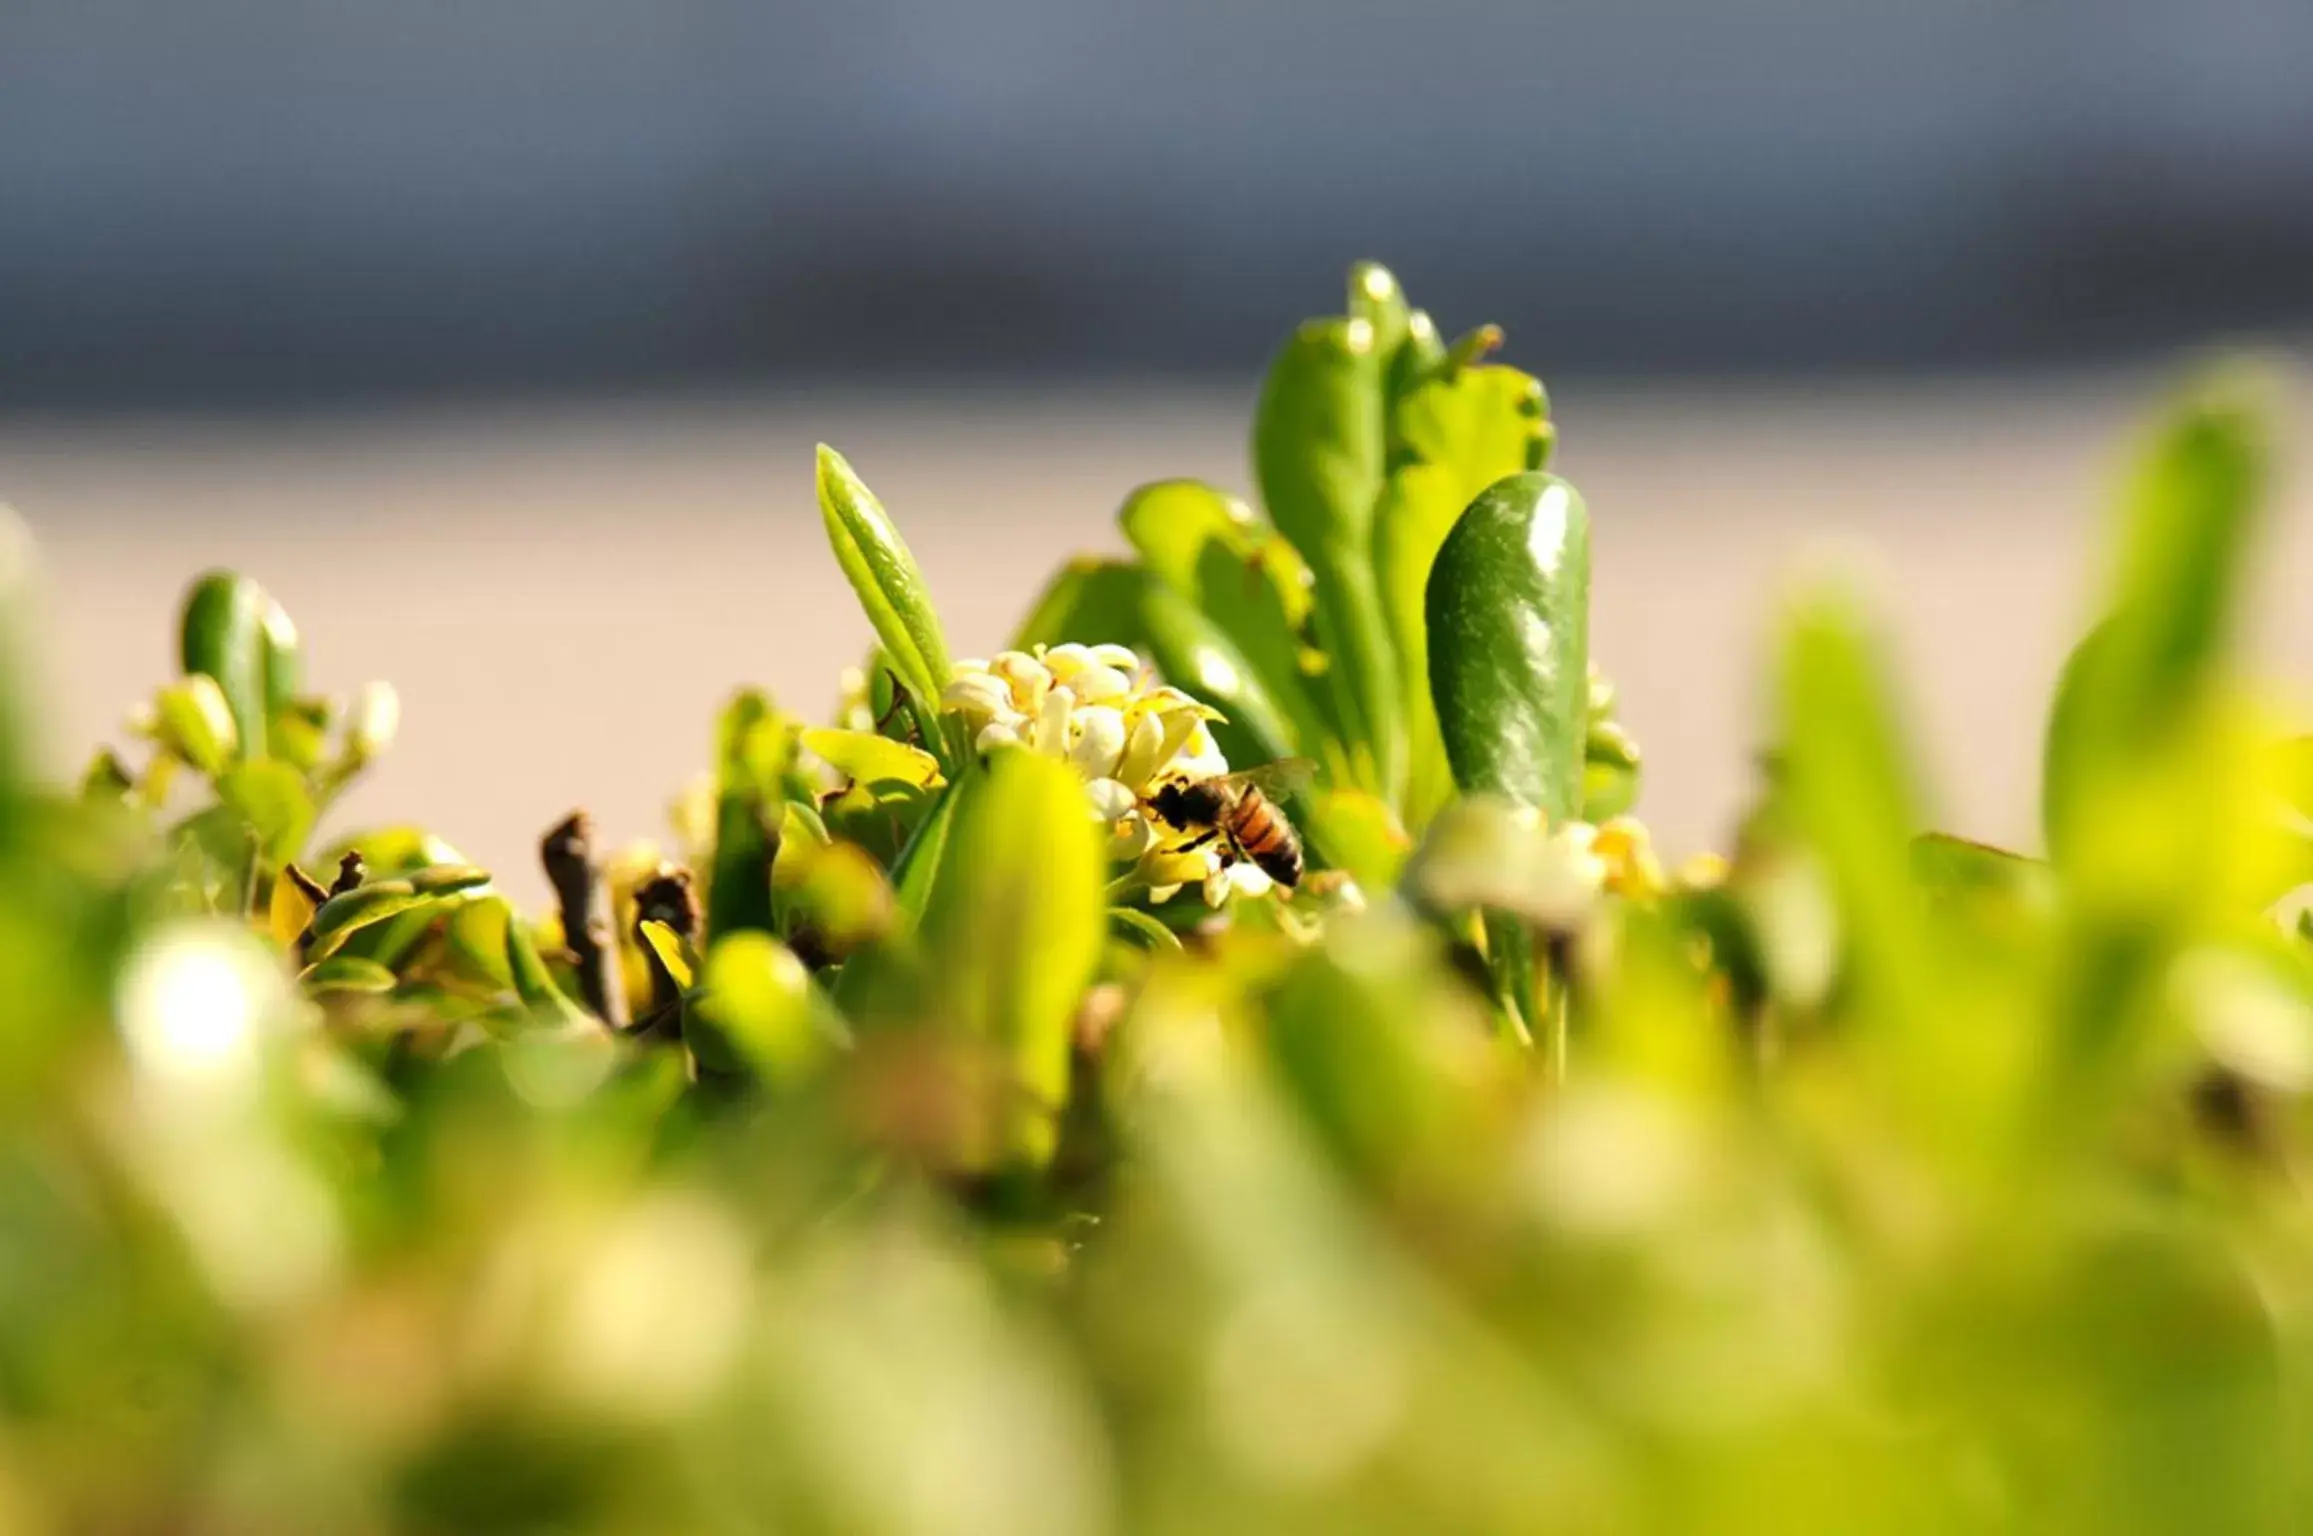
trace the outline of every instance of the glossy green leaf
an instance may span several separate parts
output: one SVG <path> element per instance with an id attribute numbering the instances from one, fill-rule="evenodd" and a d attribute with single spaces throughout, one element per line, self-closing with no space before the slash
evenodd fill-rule
<path id="1" fill-rule="evenodd" d="M 1309 322 L 1287 343 L 1270 370 L 1256 414 L 1253 456 L 1265 506 L 1277 527 L 1294 545 L 1314 573 L 1314 629 L 1331 666 L 1327 677 L 1366 786 L 1393 797 L 1404 773 L 1404 737 L 1394 655 L 1372 557 L 1374 512 L 1385 483 L 1386 356 L 1370 319 L 1337 317 Z"/>
<path id="2" fill-rule="evenodd" d="M 445 896 L 473 891 L 488 885 L 490 878 L 488 872 L 471 865 L 453 863 L 436 865 L 408 872 L 404 877 L 419 894 L 427 896 Z"/>
<path id="3" fill-rule="evenodd" d="M 1540 810 L 1555 824 L 1575 817 L 1581 808 L 1588 683 L 1589 526 L 1586 508 L 1572 486 L 1554 476 L 1530 471 L 1497 482 L 1469 505 L 1442 546 L 1429 577 L 1425 602 L 1431 687 L 1446 753 L 1458 785 L 1465 792 L 1489 792 Z"/>
<path id="4" fill-rule="evenodd" d="M 300 974 L 299 982 L 308 992 L 318 994 L 333 993 L 380 994 L 391 992 L 398 982 L 392 970 L 372 960 L 351 955 L 332 955 L 309 966 Z"/>
<path id="5" fill-rule="evenodd" d="M 1106 861 L 1098 828 L 1085 813 L 1081 783 L 1066 763 L 1023 751 L 998 752 L 984 773 L 961 784 L 949 856 L 924 916 L 923 939 L 931 973 L 941 981 L 934 1003 L 947 1027 L 993 1048 L 1013 1081 L 1001 1113 L 999 1140 L 1006 1162 L 1033 1168 L 1048 1161 L 1057 1143 L 1059 1117 L 1068 1097 L 1071 1018 L 1098 964 L 1106 928 Z"/>
<path id="6" fill-rule="evenodd" d="M 199 578 L 188 592 L 182 612 L 180 647 L 182 671 L 215 679 L 235 723 L 239 755 L 250 758 L 266 757 L 270 693 L 268 666 L 274 643 L 266 634 L 271 601 L 254 580 L 219 570 Z"/>
<path id="7" fill-rule="evenodd" d="M 1292 729 L 1294 752 L 1312 751 L 1331 728 L 1303 671 L 1301 630 L 1310 606 L 1309 571 L 1293 547 L 1259 520 L 1243 502 L 1201 482 L 1178 480 L 1145 485 L 1130 495 L 1119 515 L 1120 526 L 1149 572 L 1184 597 L 1232 641 Z"/>
<path id="8" fill-rule="evenodd" d="M 913 556 L 878 500 L 834 449 L 822 444 L 818 450 L 818 495 L 825 526 L 837 561 L 858 597 L 896 675 L 924 708 L 936 708 L 953 666 L 939 619 Z"/>
<path id="9" fill-rule="evenodd" d="M 1389 627 L 1400 666 L 1401 713 L 1407 724 L 1409 764 L 1405 804 L 1408 824 L 1418 828 L 1453 795 L 1454 781 L 1430 696 L 1425 599 L 1428 577 L 1438 551 L 1463 511 L 1482 491 L 1506 476 L 1543 467 L 1552 440 L 1546 401 L 1539 380 L 1505 366 L 1471 367 L 1424 383 L 1398 404 L 1395 416 L 1398 455 L 1374 521 L 1374 558 Z"/>
<path id="10" fill-rule="evenodd" d="M 418 891 L 408 879 L 375 880 L 323 902 L 311 923 L 312 942 L 309 954 L 315 960 L 332 952 L 353 933 L 415 909 L 440 907 L 443 897 Z"/>

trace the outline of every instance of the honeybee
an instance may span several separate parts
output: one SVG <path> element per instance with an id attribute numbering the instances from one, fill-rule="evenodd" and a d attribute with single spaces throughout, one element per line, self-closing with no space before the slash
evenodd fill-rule
<path id="1" fill-rule="evenodd" d="M 1171 779 L 1157 786 L 1146 803 L 1157 816 L 1176 829 L 1202 833 L 1181 846 L 1183 852 L 1220 840 L 1226 859 L 1250 862 L 1287 891 L 1300 883 L 1305 867 L 1300 835 L 1270 795 L 1283 795 L 1309 781 L 1312 765 L 1305 759 L 1287 759 L 1238 773 L 1207 779 Z"/>

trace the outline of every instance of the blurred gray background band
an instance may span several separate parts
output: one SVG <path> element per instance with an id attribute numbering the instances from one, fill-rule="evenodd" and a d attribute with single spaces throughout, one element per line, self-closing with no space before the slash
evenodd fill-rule
<path id="1" fill-rule="evenodd" d="M 883 375 L 1245 374 L 1290 317 L 1330 306 L 1332 277 L 1353 254 L 1387 258 L 1450 324 L 1496 317 L 1545 372 L 1956 366 L 2143 358 L 2226 331 L 2289 332 L 2313 319 L 2313 9 L 2307 0 L 1846 0 L 1359 3 L 1355 0 L 1100 4 L 1098 0 L 857 0 L 811 5 L 691 0 L 0 0 L 0 408 L 265 403 L 448 390 L 517 392 Z"/>

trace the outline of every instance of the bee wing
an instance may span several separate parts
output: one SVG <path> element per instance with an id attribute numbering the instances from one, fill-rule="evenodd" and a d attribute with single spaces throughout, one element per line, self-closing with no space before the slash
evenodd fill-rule
<path id="1" fill-rule="evenodd" d="M 1272 796 L 1285 796 L 1307 789 L 1314 781 L 1316 765 L 1307 757 L 1294 757 L 1260 765 L 1226 776 L 1224 782 L 1259 789 Z"/>

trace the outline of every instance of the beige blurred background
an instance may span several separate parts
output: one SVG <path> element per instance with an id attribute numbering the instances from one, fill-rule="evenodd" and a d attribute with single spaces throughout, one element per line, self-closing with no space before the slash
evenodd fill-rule
<path id="1" fill-rule="evenodd" d="M 665 800 L 708 760 L 715 707 L 737 683 L 763 683 L 795 709 L 821 715 L 867 632 L 824 546 L 811 493 L 811 445 L 821 437 L 845 449 L 906 529 L 963 654 L 998 646 L 1055 564 L 1072 553 L 1115 547 L 1113 508 L 1136 482 L 1185 473 L 1243 487 L 1246 391 L 773 395 L 218 425 L 147 418 L 0 427 L 0 492 L 31 521 L 47 564 L 49 751 L 61 772 L 119 732 L 122 710 L 172 670 L 174 602 L 191 575 L 216 563 L 252 572 L 282 598 L 304 631 L 314 685 L 338 693 L 381 675 L 400 687 L 405 721 L 396 750 L 344 806 L 337 824 L 420 820 L 533 895 L 535 835 L 571 806 L 588 806 L 617 838 L 662 836 Z M 1717 844 L 1746 794 L 1765 644 L 1781 591 L 1828 567 L 1863 585 L 1882 612 L 1940 815 L 1958 831 L 2028 844 L 2039 724 L 2049 684 L 2102 576 L 2104 511 L 2165 376 L 2109 373 L 1916 384 L 1607 388 L 1560 393 L 1561 466 L 1589 496 L 1597 526 L 1594 654 L 1620 685 L 1649 766 L 1641 809 L 1673 851 Z M 2260 550 L 2255 663 L 2281 681 L 2313 679 L 2313 613 L 2300 597 L 2313 565 L 2313 506 L 2300 473 L 2289 477 Z M 2303 392 L 2290 395 L 2286 438 L 2313 445 Z"/>

